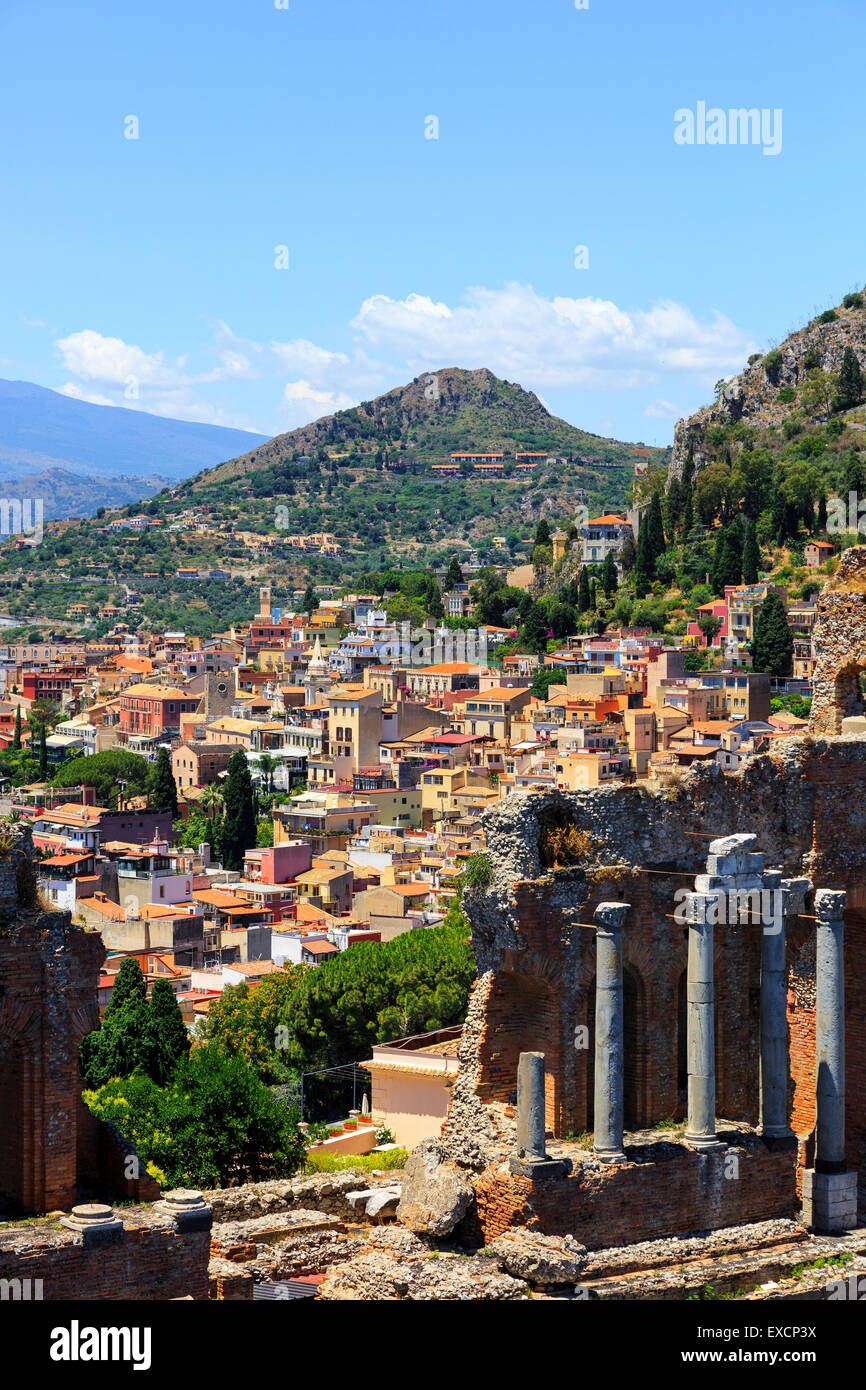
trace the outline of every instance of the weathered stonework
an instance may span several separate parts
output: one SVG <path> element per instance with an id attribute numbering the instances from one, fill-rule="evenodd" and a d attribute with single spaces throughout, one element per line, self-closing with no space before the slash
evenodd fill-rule
<path id="1" fill-rule="evenodd" d="M 809 728 L 813 735 L 837 735 L 843 733 L 843 719 L 863 714 L 866 709 L 859 680 L 866 669 L 866 547 L 854 547 L 843 552 L 836 572 L 820 594 L 813 636 L 816 659 L 812 680 L 813 694 Z"/>
<path id="2" fill-rule="evenodd" d="M 510 797 L 487 814 L 485 827 L 493 876 L 489 889 L 465 894 L 479 972 L 461 1045 L 461 1068 L 440 1145 L 443 1152 L 464 1163 L 475 1192 L 475 1237 L 482 1240 L 515 1223 L 551 1234 L 571 1233 L 588 1245 L 646 1238 L 653 1214 L 671 1231 L 686 1231 L 794 1215 L 800 1174 L 811 1158 L 815 1120 L 815 939 L 811 887 L 846 890 L 846 1045 L 849 1062 L 846 1124 L 847 1164 L 857 1170 L 866 1154 L 866 997 L 854 983 L 866 975 L 866 739 L 848 737 L 786 739 L 733 775 L 712 766 L 690 770 L 673 793 L 623 785 L 581 793 L 535 792 Z M 709 838 L 753 832 L 771 884 L 793 879 L 782 965 L 787 982 L 789 1069 L 776 1105 L 797 1137 L 776 1153 L 754 1133 L 759 1121 L 761 924 L 723 921 L 713 929 L 716 1111 L 722 1151 L 699 1159 L 675 1138 L 672 1152 L 648 1151 L 635 1169 L 632 1132 L 685 1119 L 685 984 L 688 928 L 674 917 L 677 889 L 708 886 L 706 859 Z M 601 902 L 630 904 L 623 928 L 624 1100 L 627 1163 L 607 1173 L 564 1139 L 592 1131 L 596 946 L 593 914 Z M 520 1052 L 544 1052 L 548 1153 L 574 1160 L 574 1173 L 546 1186 L 508 1171 L 507 1107 L 513 1103 Z M 575 863 L 551 867 L 545 864 L 545 824 L 571 820 L 579 847 Z M 739 1182 L 724 1180 L 731 1122 L 740 1127 Z"/>

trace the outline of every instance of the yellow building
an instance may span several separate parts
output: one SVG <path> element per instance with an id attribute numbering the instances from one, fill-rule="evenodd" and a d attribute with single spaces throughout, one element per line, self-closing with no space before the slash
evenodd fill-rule
<path id="1" fill-rule="evenodd" d="M 373 1048 L 373 1055 L 365 1064 L 372 1077 L 372 1112 L 374 1125 L 390 1128 L 396 1144 L 411 1150 L 426 1138 L 439 1138 L 448 1109 L 452 1087 L 459 1071 L 458 1051 L 462 1025 L 413 1037 L 400 1039 Z"/>

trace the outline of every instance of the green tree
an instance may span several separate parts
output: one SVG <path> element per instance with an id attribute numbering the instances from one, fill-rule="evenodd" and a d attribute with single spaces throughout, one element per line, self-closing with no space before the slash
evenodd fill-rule
<path id="1" fill-rule="evenodd" d="M 147 1000 L 145 983 L 137 959 L 127 958 L 121 965 L 100 1028 L 83 1037 L 79 1051 L 81 1070 L 87 1084 L 92 1087 L 102 1086 L 115 1077 L 127 1077 L 139 1070 L 161 1086 L 167 1084 L 178 1063 L 189 1052 L 190 1042 L 175 995 L 167 981 L 154 981 L 151 1001 Z"/>
<path id="2" fill-rule="evenodd" d="M 125 796 L 146 795 L 153 766 L 142 756 L 120 749 L 111 749 L 100 753 L 73 759 L 63 764 L 53 776 L 52 783 L 55 787 L 75 787 L 83 785 L 93 788 L 97 804 L 110 807 L 116 805 L 120 789 L 118 784 L 121 780 L 126 786 Z"/>
<path id="3" fill-rule="evenodd" d="M 160 747 L 149 790 L 150 803 L 156 811 L 170 811 L 173 821 L 178 815 L 178 803 L 176 782 L 173 775 L 170 751 L 165 747 Z"/>
<path id="4" fill-rule="evenodd" d="M 446 594 L 458 584 L 462 583 L 464 578 L 462 569 L 456 557 L 452 556 L 447 569 L 443 583 Z"/>
<path id="5" fill-rule="evenodd" d="M 839 376 L 837 393 L 833 403 L 836 410 L 843 411 L 859 405 L 863 398 L 863 376 L 859 361 L 852 347 L 849 345 L 844 348 Z"/>
<path id="6" fill-rule="evenodd" d="M 529 652 L 540 654 L 546 651 L 549 627 L 540 604 L 535 603 L 527 614 L 519 630 L 519 639 L 521 643 Z"/>
<path id="7" fill-rule="evenodd" d="M 407 933 L 382 944 L 362 942 L 306 975 L 292 994 L 284 1016 L 289 1035 L 288 1062 L 305 1072 L 364 1058 L 373 1044 L 458 1023 L 465 1018 L 469 989 L 475 976 L 475 963 L 464 925 L 444 926 Z"/>
<path id="8" fill-rule="evenodd" d="M 551 545 L 551 534 L 548 522 L 543 518 L 538 521 L 536 527 L 534 541 L 535 546 L 541 545 L 546 546 Z"/>
<path id="9" fill-rule="evenodd" d="M 742 571 L 744 583 L 751 585 L 757 583 L 761 562 L 761 558 L 754 524 L 750 524 L 747 528 L 743 552 Z"/>
<path id="10" fill-rule="evenodd" d="M 297 1125 L 297 1114 L 278 1100 L 241 1057 L 227 1055 L 218 1047 L 206 1044 L 197 1047 L 178 1066 L 170 1083 L 163 1088 L 142 1073 L 111 1081 L 99 1089 L 84 1092 L 84 1101 L 96 1117 L 114 1123 L 146 1162 L 155 1166 L 169 1187 L 205 1188 L 293 1176 L 303 1162 L 307 1147 Z"/>
<path id="11" fill-rule="evenodd" d="M 224 804 L 225 808 L 221 836 L 221 855 L 224 868 L 237 872 L 242 868 L 245 851 L 256 845 L 256 817 L 254 793 L 246 755 L 244 749 L 238 749 L 229 761 L 224 792 Z"/>
<path id="12" fill-rule="evenodd" d="M 793 654 L 793 637 L 781 599 L 773 590 L 768 594 L 761 607 L 755 625 L 751 652 L 753 670 L 766 673 L 772 676 L 783 677 L 791 674 Z"/>
<path id="13" fill-rule="evenodd" d="M 22 722 L 21 709 L 20 705 L 16 705 L 16 712 L 12 748 L 16 751 L 21 750 L 21 742 Z"/>
<path id="14" fill-rule="evenodd" d="M 585 565 L 581 568 L 580 575 L 578 593 L 577 608 L 579 613 L 585 613 L 591 608 L 591 597 L 589 585 L 589 579 L 587 567 Z"/>
<path id="15" fill-rule="evenodd" d="M 611 598 L 616 591 L 618 586 L 618 578 L 616 564 L 611 551 L 606 555 L 602 570 L 602 584 L 606 598 Z"/>
<path id="16" fill-rule="evenodd" d="M 546 700 L 551 685 L 566 686 L 567 674 L 561 667 L 545 667 L 538 668 L 534 674 L 531 687 L 532 696 L 539 699 Z"/>

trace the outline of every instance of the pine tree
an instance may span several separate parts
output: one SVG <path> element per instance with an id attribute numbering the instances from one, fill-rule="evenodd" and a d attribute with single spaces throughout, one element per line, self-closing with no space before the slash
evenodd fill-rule
<path id="1" fill-rule="evenodd" d="M 749 525 L 747 530 L 743 554 L 743 582 L 749 585 L 757 583 L 760 568 L 761 558 L 754 525 Z"/>
<path id="2" fill-rule="evenodd" d="M 846 493 L 853 491 L 859 495 L 864 491 L 864 473 L 862 461 L 854 448 L 848 451 L 845 461 L 844 470 L 844 488 Z"/>
<path id="3" fill-rule="evenodd" d="M 178 817 L 178 802 L 176 785 L 172 770 L 171 757 L 168 748 L 161 747 L 158 754 L 150 790 L 150 803 L 156 811 L 170 811 L 172 820 Z"/>
<path id="4" fill-rule="evenodd" d="M 858 405 L 863 400 L 863 377 L 858 358 L 850 346 L 845 346 L 840 370 L 837 395 L 833 406 L 838 410 L 846 410 Z"/>
<path id="5" fill-rule="evenodd" d="M 577 608 L 579 613 L 583 613 L 589 610 L 591 603 L 591 599 L 588 578 L 588 572 L 586 566 L 582 566 L 580 573 L 578 592 Z"/>
<path id="6" fill-rule="evenodd" d="M 530 651 L 540 655 L 546 650 L 548 627 L 548 623 L 539 604 L 534 604 L 528 612 L 519 633 L 521 644 Z"/>
<path id="7" fill-rule="evenodd" d="M 17 751 L 21 749 L 22 718 L 20 705 L 16 705 L 16 712 L 13 739 L 12 748 Z"/>
<path id="8" fill-rule="evenodd" d="M 246 755 L 243 749 L 239 749 L 229 761 L 224 794 L 225 811 L 221 836 L 221 855 L 224 868 L 237 872 L 242 868 L 245 851 L 256 845 L 256 819 L 254 793 Z"/>
<path id="9" fill-rule="evenodd" d="M 775 591 L 771 591 L 763 602 L 755 624 L 751 653 L 753 671 L 765 672 L 772 676 L 781 677 L 790 675 L 792 670 L 793 648 L 793 637 L 782 602 Z"/>

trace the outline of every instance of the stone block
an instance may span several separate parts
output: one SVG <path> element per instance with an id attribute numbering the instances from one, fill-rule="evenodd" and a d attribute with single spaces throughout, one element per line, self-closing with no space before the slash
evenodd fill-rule
<path id="1" fill-rule="evenodd" d="M 754 849 L 757 842 L 757 833 L 739 833 L 715 839 L 710 842 L 709 855 L 725 855 L 748 852 Z"/>

